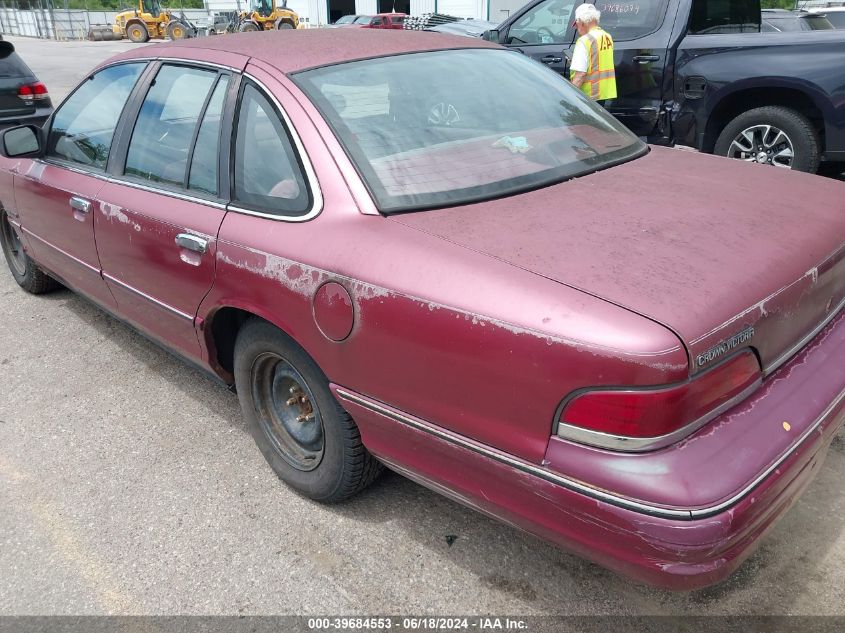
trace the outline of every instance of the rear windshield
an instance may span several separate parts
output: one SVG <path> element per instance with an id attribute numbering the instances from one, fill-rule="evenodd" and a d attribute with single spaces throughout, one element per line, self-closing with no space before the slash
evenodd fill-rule
<path id="1" fill-rule="evenodd" d="M 472 49 L 409 54 L 347 63 L 298 73 L 294 78 L 327 119 L 363 177 L 381 211 L 386 213 L 459 204 L 497 197 L 554 183 L 641 155 L 647 148 L 632 133 L 554 72 L 523 55 L 505 50 Z"/>
<path id="2" fill-rule="evenodd" d="M 19 77 L 29 77 L 33 76 L 30 70 L 18 55 L 14 51 L 10 51 L 7 47 L 0 47 L 0 77 L 4 78 Z"/>

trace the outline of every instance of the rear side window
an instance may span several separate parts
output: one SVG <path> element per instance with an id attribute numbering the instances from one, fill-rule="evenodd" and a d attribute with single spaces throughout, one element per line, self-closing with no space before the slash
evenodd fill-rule
<path id="1" fill-rule="evenodd" d="M 269 213 L 285 216 L 303 215 L 310 206 L 311 200 L 300 162 L 288 133 L 273 105 L 251 82 L 245 82 L 241 95 L 236 131 L 233 172 L 234 176 L 234 196 L 236 201 L 250 208 Z"/>
<path id="2" fill-rule="evenodd" d="M 688 34 L 727 34 L 753 32 L 761 32 L 761 9 L 759 0 L 693 0 L 688 30 Z"/>
<path id="3" fill-rule="evenodd" d="M 113 66 L 98 72 L 81 85 L 65 102 L 54 115 L 48 141 L 47 155 L 96 169 L 105 169 L 116 126 L 129 95 L 145 65 L 144 63 L 132 63 Z"/>
<path id="4" fill-rule="evenodd" d="M 0 46 L 0 78 L 30 77 L 33 76 L 31 71 L 17 54 L 8 46 Z"/>
<path id="5" fill-rule="evenodd" d="M 216 195 L 218 191 L 218 176 L 220 131 L 223 108 L 229 83 L 229 76 L 221 76 L 205 110 L 198 134 L 192 157 L 189 180 L 189 189 L 212 195 Z"/>
<path id="6" fill-rule="evenodd" d="M 206 101 L 219 75 L 216 71 L 164 64 L 158 72 L 142 104 L 129 145 L 124 173 L 161 184 L 176 186 L 182 186 L 185 181 L 190 148 Z"/>

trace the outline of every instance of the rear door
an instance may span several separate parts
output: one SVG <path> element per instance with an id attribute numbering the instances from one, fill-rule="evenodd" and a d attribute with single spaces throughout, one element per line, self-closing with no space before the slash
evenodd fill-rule
<path id="1" fill-rule="evenodd" d="M 225 111 L 234 95 L 235 78 L 228 70 L 174 63 L 161 63 L 139 106 L 133 125 L 127 126 L 122 144 L 126 148 L 113 178 L 98 195 L 100 210 L 96 215 L 97 244 L 105 280 L 120 305 L 121 313 L 132 322 L 188 357 L 199 358 L 199 347 L 194 324 L 195 311 L 213 283 L 217 233 L 225 213 L 228 184 L 220 167 L 228 145 L 220 142 L 225 126 Z"/>
<path id="2" fill-rule="evenodd" d="M 119 119 L 138 79 L 146 66 L 146 61 L 110 66 L 89 77 L 59 108 L 52 119 L 44 159 L 32 161 L 26 170 L 15 178 L 15 195 L 23 229 L 27 235 L 36 260 L 77 290 L 111 308 L 116 305 L 103 280 L 95 242 L 94 221 L 94 202 L 105 181 L 105 172 Z"/>

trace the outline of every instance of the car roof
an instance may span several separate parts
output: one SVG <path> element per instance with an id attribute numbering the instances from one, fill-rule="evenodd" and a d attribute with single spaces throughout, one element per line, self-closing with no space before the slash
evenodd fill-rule
<path id="1" fill-rule="evenodd" d="M 220 59 L 220 52 L 262 61 L 285 73 L 291 73 L 306 69 L 363 59 L 401 54 L 442 50 L 481 48 L 499 48 L 498 45 L 482 40 L 422 31 L 363 29 L 305 29 L 301 30 L 281 30 L 249 32 L 188 39 L 174 42 L 170 41 L 134 49 L 117 55 L 108 62 L 141 58 L 176 56 L 182 58 L 203 61 L 206 57 Z"/>

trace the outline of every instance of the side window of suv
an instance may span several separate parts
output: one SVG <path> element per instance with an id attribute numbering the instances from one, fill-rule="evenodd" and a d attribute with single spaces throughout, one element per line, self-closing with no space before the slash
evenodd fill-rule
<path id="1" fill-rule="evenodd" d="M 185 184 L 190 151 L 205 106 L 218 78 L 217 71 L 174 65 L 163 65 L 158 72 L 146 95 L 133 130 L 128 150 L 124 174 L 160 184 L 181 187 Z"/>
<path id="2" fill-rule="evenodd" d="M 62 104 L 53 117 L 47 145 L 47 156 L 101 170 L 106 166 L 116 126 L 131 91 L 145 66 L 146 62 L 121 64 L 106 68 L 95 74 L 84 83 Z"/>
<path id="3" fill-rule="evenodd" d="M 311 198 L 301 164 L 288 131 L 270 100 L 251 82 L 245 80 L 241 90 L 239 110 L 236 121 L 235 144 L 233 163 L 234 198 L 238 203 L 259 211 L 284 216 L 302 215 L 310 208 Z"/>
<path id="4" fill-rule="evenodd" d="M 688 33 L 692 35 L 745 33 L 750 32 L 756 33 L 761 31 L 761 12 L 759 0 L 693 0 L 690 15 Z"/>
<path id="5" fill-rule="evenodd" d="M 515 45 L 552 44 L 568 42 L 572 37 L 572 31 L 568 31 L 571 24 L 570 17 L 575 3 L 562 0 L 546 0 L 530 9 L 513 23 L 508 31 L 506 43 Z"/>

